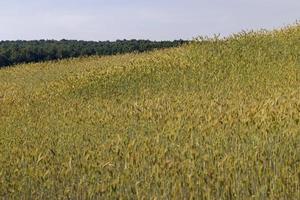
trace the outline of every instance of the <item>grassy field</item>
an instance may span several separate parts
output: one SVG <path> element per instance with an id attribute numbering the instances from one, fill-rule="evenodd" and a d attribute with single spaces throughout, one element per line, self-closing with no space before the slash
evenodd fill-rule
<path id="1" fill-rule="evenodd" d="M 0 198 L 7 199 L 300 199 L 300 26 L 296 25 L 285 29 L 269 32 L 257 32 L 238 34 L 226 39 L 211 39 L 200 42 L 195 42 L 181 47 L 140 54 L 132 54 L 107 57 L 93 57 L 24 65 L 0 70 Z"/>

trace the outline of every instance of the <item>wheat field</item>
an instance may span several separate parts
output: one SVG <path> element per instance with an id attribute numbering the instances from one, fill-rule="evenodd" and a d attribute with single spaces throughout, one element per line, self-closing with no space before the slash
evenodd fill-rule
<path id="1" fill-rule="evenodd" d="M 5 199 L 296 199 L 300 199 L 300 27 L 298 24 L 278 30 L 241 33 L 227 38 L 201 38 L 180 47 L 139 54 L 132 54 L 103 57 L 91 57 L 22 65 L 0 70 L 0 198 Z"/>

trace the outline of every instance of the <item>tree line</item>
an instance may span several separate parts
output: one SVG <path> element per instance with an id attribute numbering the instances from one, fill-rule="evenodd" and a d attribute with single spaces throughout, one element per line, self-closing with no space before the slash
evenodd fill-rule
<path id="1" fill-rule="evenodd" d="M 113 42 L 107 41 L 102 41 L 98 42 L 92 41 L 63 40 L 58 41 L 54 40 L 46 40 L 24 41 L 21 40 L 17 41 L 0 41 L 0 67 L 15 65 L 21 63 L 25 63 L 45 61 L 62 59 L 66 58 L 87 56 L 96 55 L 112 55 L 128 53 L 133 52 L 141 52 L 148 51 L 156 49 L 175 47 L 183 44 L 187 42 L 183 40 L 167 41 L 134 40 L 118 40 Z"/>

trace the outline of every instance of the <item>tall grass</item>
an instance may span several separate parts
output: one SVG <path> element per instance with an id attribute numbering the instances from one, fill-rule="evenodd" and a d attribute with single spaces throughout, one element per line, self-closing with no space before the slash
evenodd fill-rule
<path id="1" fill-rule="evenodd" d="M 95 57 L 74 59 L 51 63 L 32 64 L 0 71 L 0 196 L 4 199 L 300 199 L 300 26 L 296 25 L 285 29 L 269 32 L 257 32 L 240 34 L 224 39 L 213 39 L 200 42 L 196 41 L 182 47 L 141 54 L 132 54 L 108 57 Z"/>

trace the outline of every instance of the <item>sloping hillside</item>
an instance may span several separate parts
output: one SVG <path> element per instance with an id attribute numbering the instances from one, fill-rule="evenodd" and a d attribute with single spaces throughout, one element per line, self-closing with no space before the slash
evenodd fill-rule
<path id="1" fill-rule="evenodd" d="M 105 198 L 142 199 L 299 199 L 300 192 L 300 27 L 296 25 L 285 29 L 271 32 L 240 34 L 230 38 L 221 40 L 214 39 L 193 43 L 177 48 L 141 54 L 132 54 L 108 57 L 93 57 L 27 65 L 0 70 L 0 196 L 9 199 L 31 198 L 50 199 L 56 198 L 85 199 Z"/>

